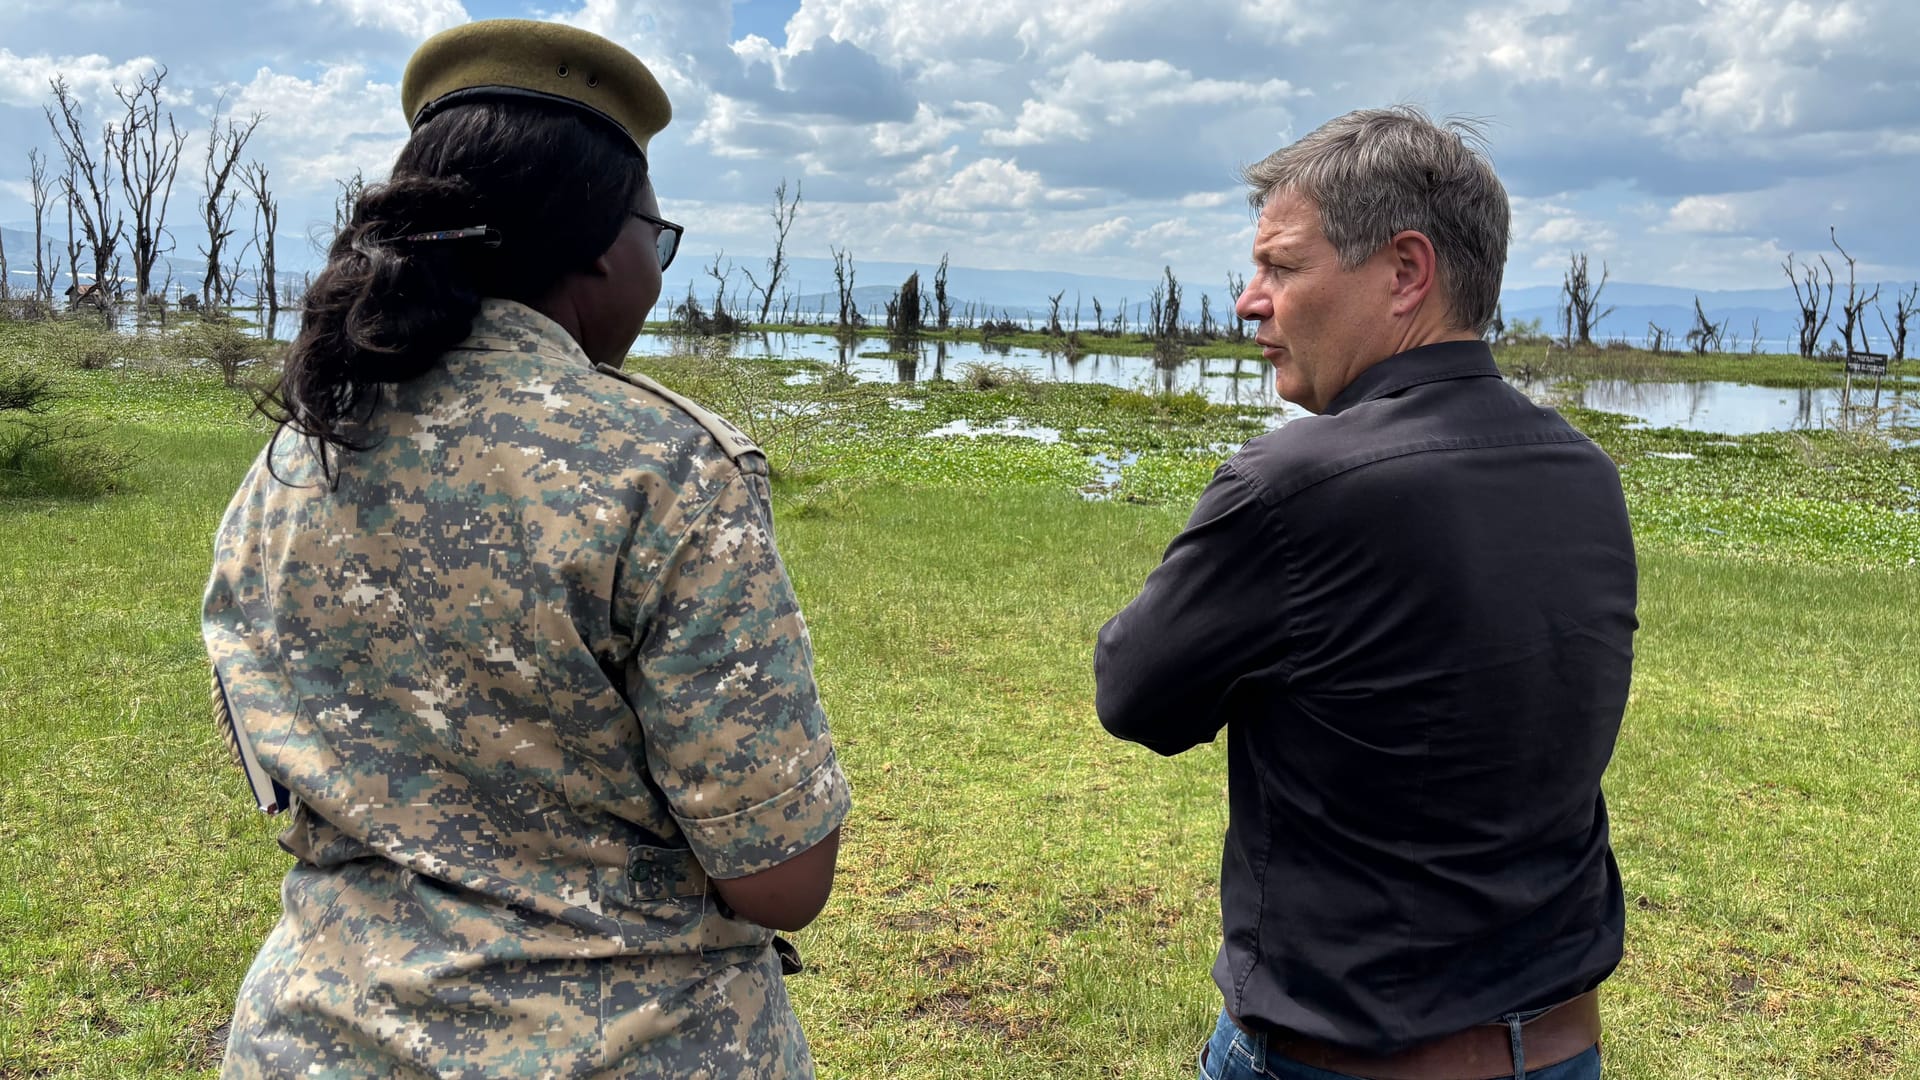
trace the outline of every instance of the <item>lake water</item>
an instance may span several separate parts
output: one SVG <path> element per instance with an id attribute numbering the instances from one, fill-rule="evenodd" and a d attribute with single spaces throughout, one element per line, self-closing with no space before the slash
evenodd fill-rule
<path id="1" fill-rule="evenodd" d="M 884 337 L 842 341 L 828 334 L 742 334 L 733 340 L 731 355 L 745 359 L 804 359 L 832 364 L 863 380 L 903 384 L 929 379 L 960 379 L 965 365 L 989 363 L 1026 372 L 1039 379 L 1062 382 L 1098 383 L 1145 391 L 1198 392 L 1215 402 L 1281 410 L 1278 421 L 1306 414 L 1278 397 L 1267 365 L 1262 360 L 1189 360 L 1164 367 L 1151 358 L 1086 353 L 1073 358 L 1037 349 L 985 346 L 975 342 L 919 342 L 911 359 L 867 355 L 890 349 Z M 1903 378 L 1885 380 L 1876 399 L 1872 379 L 1856 383 L 1848 395 L 1841 388 L 1783 390 L 1729 382 L 1643 382 L 1600 380 L 1566 388 L 1546 379 L 1515 383 L 1543 404 L 1576 406 L 1631 416 L 1650 426 L 1734 435 L 1843 426 L 1920 427 L 1920 383 Z M 636 341 L 634 355 L 670 355 L 688 350 L 688 338 L 649 332 Z"/>
<path id="2" fill-rule="evenodd" d="M 891 352 L 887 339 L 875 337 L 844 341 L 830 335 L 790 333 L 744 334 L 733 338 L 731 356 L 744 359 L 804 359 L 832 364 L 863 380 L 910 384 L 920 380 L 959 379 L 968 364 L 991 364 L 1026 372 L 1040 380 L 1076 383 L 1097 383 L 1131 389 L 1177 393 L 1198 391 L 1216 402 L 1300 411 L 1276 395 L 1268 367 L 1262 360 L 1192 360 L 1160 367 L 1153 358 L 1088 353 L 1069 358 L 1065 354 L 1027 348 L 984 346 L 977 342 L 920 341 L 914 348 L 912 360 L 863 354 Z M 636 356 L 662 356 L 687 352 L 690 339 L 674 335 L 647 333 L 640 336 L 632 351 Z"/>
<path id="3" fill-rule="evenodd" d="M 1637 382 L 1622 380 L 1597 380 L 1566 390 L 1547 384 L 1524 386 L 1534 397 L 1552 404 L 1565 404 L 1636 417 L 1647 426 L 1734 435 L 1853 426 L 1920 427 L 1920 388 L 1907 381 L 1884 381 L 1877 396 L 1870 378 L 1864 384 L 1856 380 L 1852 388 L 1782 389 L 1727 382 Z"/>

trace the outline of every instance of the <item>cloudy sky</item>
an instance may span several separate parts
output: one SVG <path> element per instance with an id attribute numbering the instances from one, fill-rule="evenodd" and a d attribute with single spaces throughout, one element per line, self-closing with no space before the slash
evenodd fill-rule
<path id="1" fill-rule="evenodd" d="M 790 250 L 819 258 L 841 244 L 862 260 L 931 261 L 950 251 L 955 265 L 1146 277 L 1167 263 L 1189 280 L 1212 281 L 1244 266 L 1251 228 L 1234 170 L 1350 108 L 1400 102 L 1481 118 L 1516 212 L 1508 286 L 1555 283 L 1571 248 L 1607 262 L 1615 280 L 1711 289 L 1778 286 L 1784 254 L 1826 251 L 1830 223 L 1861 262 L 1862 277 L 1919 278 L 1920 7 L 1891 1 L 1696 0 L 1465 2 L 1450 5 L 1374 0 L 583 0 L 548 7 L 511 0 L 6 0 L 0 7 L 0 224 L 30 223 L 24 184 L 28 146 L 53 147 L 42 109 L 50 75 L 63 72 L 96 119 L 115 105 L 110 87 L 157 63 L 167 65 L 169 100 L 192 135 L 174 212 L 185 251 L 203 133 L 213 104 L 266 115 L 252 148 L 282 193 L 284 234 L 328 221 L 336 177 L 383 172 L 405 135 L 396 84 L 410 50 L 429 33 L 471 19 L 511 16 L 564 20 L 616 38 L 649 63 L 675 102 L 676 118 L 651 155 L 664 213 L 689 225 L 688 250 L 753 261 L 769 249 L 771 188 L 784 177 L 803 184 L 805 201 Z"/>

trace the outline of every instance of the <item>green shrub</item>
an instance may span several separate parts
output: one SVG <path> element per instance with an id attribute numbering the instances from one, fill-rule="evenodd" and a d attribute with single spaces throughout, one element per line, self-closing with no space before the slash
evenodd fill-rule
<path id="1" fill-rule="evenodd" d="M 279 343 L 250 334 L 240 321 L 218 314 L 203 314 L 197 318 L 186 320 L 170 339 L 170 347 L 176 358 L 188 362 L 205 361 L 219 370 L 226 385 L 236 386 L 242 372 L 250 367 L 278 359 L 282 348 Z"/>
<path id="2" fill-rule="evenodd" d="M 86 370 L 102 370 L 138 351 L 137 339 L 116 332 L 101 325 L 97 314 L 87 313 L 54 319 L 35 332 L 39 360 L 52 364 Z"/>

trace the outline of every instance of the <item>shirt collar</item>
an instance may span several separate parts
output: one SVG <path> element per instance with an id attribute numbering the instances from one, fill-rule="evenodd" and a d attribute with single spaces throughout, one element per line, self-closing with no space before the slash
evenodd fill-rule
<path id="1" fill-rule="evenodd" d="M 469 336 L 453 348 L 468 351 L 530 353 L 572 362 L 589 367 L 593 366 L 584 352 L 565 329 L 545 315 L 519 302 L 497 298 L 484 298 L 473 322 Z"/>
<path id="2" fill-rule="evenodd" d="M 1443 341 L 1419 347 L 1388 357 L 1364 371 L 1337 395 L 1326 411 L 1328 415 L 1336 414 L 1361 403 L 1394 394 L 1414 386 L 1433 382 L 1481 376 L 1500 377 L 1489 346 L 1484 341 Z"/>

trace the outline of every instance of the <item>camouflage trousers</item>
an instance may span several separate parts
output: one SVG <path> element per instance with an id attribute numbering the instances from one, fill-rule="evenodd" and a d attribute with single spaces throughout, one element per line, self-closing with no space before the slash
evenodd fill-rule
<path id="1" fill-rule="evenodd" d="M 676 1078 L 724 1080 L 737 1077 L 812 1078 L 810 1053 L 784 988 L 779 961 L 771 947 L 696 954 L 529 957 L 522 940 L 469 941 L 438 926 L 412 897 L 414 875 L 384 860 L 366 859 L 323 870 L 296 866 L 283 884 L 283 913 L 241 986 L 222 1074 L 223 1080 L 292 1077 L 331 1080 L 354 1078 Z"/>

